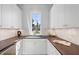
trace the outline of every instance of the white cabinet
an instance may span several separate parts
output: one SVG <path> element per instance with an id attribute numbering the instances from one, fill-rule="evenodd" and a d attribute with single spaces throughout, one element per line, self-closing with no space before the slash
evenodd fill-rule
<path id="1" fill-rule="evenodd" d="M 47 55 L 47 48 L 46 39 L 22 39 L 20 43 L 19 44 L 18 46 L 18 44 L 16 44 L 16 48 L 18 52 L 16 53 L 19 55 Z M 20 49 L 19 46 L 19 45 L 20 45 Z M 17 43 L 18 43 L 18 42 L 17 41 Z"/>
<path id="2" fill-rule="evenodd" d="M 65 24 L 64 19 L 64 5 L 53 5 L 50 11 L 50 28 L 63 28 L 64 22 Z"/>
<path id="3" fill-rule="evenodd" d="M 60 54 L 54 46 L 46 39 L 42 38 L 43 39 L 23 39 L 19 40 L 16 44 L 16 54 L 19 55 L 60 55 Z"/>
<path id="4" fill-rule="evenodd" d="M 65 5 L 66 4 L 62 5 L 64 4 L 60 5 L 62 4 L 56 4 L 54 5 L 53 5 L 50 11 L 50 27 L 53 28 L 64 28 L 75 27 L 79 27 L 79 5 L 69 5 L 71 4 Z"/>
<path id="5" fill-rule="evenodd" d="M 2 6 L 2 16 L 0 17 L 2 20 L 2 27 L 5 28 L 21 28 L 21 12 L 20 8 L 16 5 L 12 4 L 5 4 L 1 5 L 0 9 Z M 1 21 L 1 20 L 0 19 L 0 21 Z"/>
<path id="6" fill-rule="evenodd" d="M 1 23 L 1 4 L 0 7 L 0 29 L 2 24 Z"/>
<path id="7" fill-rule="evenodd" d="M 50 40 L 47 40 L 47 54 L 50 55 L 61 55 L 57 49 L 48 41 Z"/>
<path id="8" fill-rule="evenodd" d="M 14 45 L 10 47 L 1 53 L 1 55 L 16 55 L 16 45 Z"/>

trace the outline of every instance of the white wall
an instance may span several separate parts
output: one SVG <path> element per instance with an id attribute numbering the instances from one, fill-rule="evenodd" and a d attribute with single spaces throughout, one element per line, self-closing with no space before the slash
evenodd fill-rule
<path id="1" fill-rule="evenodd" d="M 46 32 L 44 31 L 46 27 L 47 29 L 49 26 L 49 12 L 48 8 L 49 10 L 48 5 L 44 6 L 46 5 L 24 5 L 23 8 L 23 13 L 24 11 L 23 15 L 24 19 L 23 17 L 23 26 L 28 33 L 29 31 L 29 34 L 32 34 L 32 19 L 31 15 L 32 17 L 32 12 L 36 12 L 41 13 L 41 27 L 40 25 L 41 30 L 41 34 L 44 34 Z M 29 28 L 29 29 L 28 30 L 28 28 Z"/>
<path id="2" fill-rule="evenodd" d="M 2 27 L 5 28 L 21 28 L 21 24 L 22 26 L 21 22 L 22 18 L 21 13 L 21 11 L 17 5 L 10 4 L 4 5 L 6 4 L 2 5 Z"/>
<path id="3" fill-rule="evenodd" d="M 31 22 L 30 15 L 31 15 L 29 11 L 31 10 L 29 9 L 30 10 L 25 9 L 25 8 L 24 6 L 23 12 L 22 16 L 23 15 L 22 25 L 24 26 L 22 26 L 26 32 L 27 34 L 28 32 L 28 36 L 31 32 Z"/>
<path id="4" fill-rule="evenodd" d="M 69 27 L 79 27 L 79 19 L 78 21 L 79 17 L 79 5 L 67 4 L 56 4 L 52 6 L 50 13 L 51 17 L 50 15 L 51 22 L 50 20 L 50 27 L 52 28 L 56 28 Z"/>
<path id="5" fill-rule="evenodd" d="M 42 36 L 43 35 L 47 35 L 47 32 L 45 30 L 49 28 L 50 21 L 49 23 L 50 19 L 49 18 L 49 11 L 48 10 L 44 10 L 43 12 L 42 10 L 42 16 L 41 25 L 41 29 L 40 27 L 41 31 Z"/>

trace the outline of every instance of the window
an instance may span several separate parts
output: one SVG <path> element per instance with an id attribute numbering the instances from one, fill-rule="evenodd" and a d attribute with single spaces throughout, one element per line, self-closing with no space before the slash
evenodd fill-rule
<path id="1" fill-rule="evenodd" d="M 41 14 L 39 13 L 32 13 L 32 31 L 33 35 L 39 35 L 40 33 L 40 24 Z"/>

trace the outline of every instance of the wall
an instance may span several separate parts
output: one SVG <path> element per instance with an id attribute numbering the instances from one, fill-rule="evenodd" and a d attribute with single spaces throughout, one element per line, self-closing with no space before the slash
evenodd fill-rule
<path id="1" fill-rule="evenodd" d="M 47 32 L 45 30 L 49 28 L 49 22 L 50 24 L 49 20 L 50 22 L 49 15 L 49 11 L 45 11 L 45 9 L 42 13 L 42 17 L 41 24 L 41 34 L 43 35 L 47 35 Z"/>
<path id="2" fill-rule="evenodd" d="M 22 6 L 23 8 L 23 28 L 28 32 L 30 32 L 27 34 L 32 34 L 32 24 L 31 26 L 32 22 L 32 18 L 31 15 L 32 17 L 32 12 L 36 12 L 41 13 L 41 24 L 40 29 L 41 27 L 41 34 L 45 34 L 45 30 L 44 32 L 45 28 L 48 28 L 49 26 L 49 10 L 48 9 L 50 8 L 46 7 L 49 5 L 43 6 L 45 5 L 24 5 Z M 28 30 L 28 28 L 29 28 L 29 29 Z"/>
<path id="3" fill-rule="evenodd" d="M 22 23 L 22 27 L 25 31 L 27 36 L 28 33 L 28 36 L 31 32 L 31 26 L 30 22 L 31 24 L 30 18 L 30 14 L 28 10 L 26 8 L 25 10 L 25 6 L 22 12 L 23 18 Z"/>

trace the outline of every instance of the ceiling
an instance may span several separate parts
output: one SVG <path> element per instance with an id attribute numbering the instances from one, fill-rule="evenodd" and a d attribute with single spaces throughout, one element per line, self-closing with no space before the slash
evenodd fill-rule
<path id="1" fill-rule="evenodd" d="M 16 4 L 22 9 L 27 9 L 31 8 L 34 9 L 39 8 L 48 9 L 49 10 L 52 6 L 54 4 Z"/>

